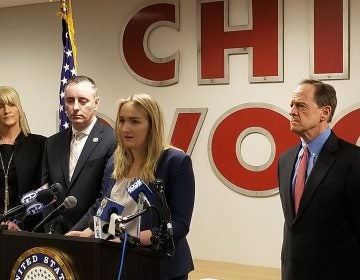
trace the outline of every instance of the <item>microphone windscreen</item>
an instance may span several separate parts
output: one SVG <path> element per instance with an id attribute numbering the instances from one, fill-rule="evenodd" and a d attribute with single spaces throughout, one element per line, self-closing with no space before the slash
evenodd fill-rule
<path id="1" fill-rule="evenodd" d="M 61 184 L 59 183 L 55 183 L 48 188 L 54 192 L 52 193 L 59 194 L 57 193 L 61 193 L 63 192 L 63 188 Z"/>
<path id="2" fill-rule="evenodd" d="M 33 215 L 42 212 L 44 207 L 45 207 L 50 204 L 54 199 L 54 195 L 51 190 L 47 189 L 40 190 L 37 194 L 35 201 L 29 204 L 29 205 L 26 209 L 26 215 Z"/>
<path id="3" fill-rule="evenodd" d="M 76 197 L 72 196 L 69 196 L 65 198 L 64 202 L 63 202 L 66 209 L 69 209 L 75 207 L 77 203 L 77 201 Z"/>
<path id="4" fill-rule="evenodd" d="M 36 201 L 42 203 L 44 205 L 46 205 L 53 201 L 54 197 L 54 195 L 51 190 L 45 189 L 38 192 L 36 197 Z"/>

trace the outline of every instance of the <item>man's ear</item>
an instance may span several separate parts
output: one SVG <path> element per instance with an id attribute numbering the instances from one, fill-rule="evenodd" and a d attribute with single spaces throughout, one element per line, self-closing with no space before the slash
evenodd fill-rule
<path id="1" fill-rule="evenodd" d="M 94 109 L 96 111 L 98 109 L 99 101 L 99 96 L 95 98 L 95 102 Z"/>
<path id="2" fill-rule="evenodd" d="M 321 109 L 321 117 L 320 115 L 321 120 L 325 120 L 329 119 L 331 112 L 331 107 L 329 106 L 323 106 Z"/>

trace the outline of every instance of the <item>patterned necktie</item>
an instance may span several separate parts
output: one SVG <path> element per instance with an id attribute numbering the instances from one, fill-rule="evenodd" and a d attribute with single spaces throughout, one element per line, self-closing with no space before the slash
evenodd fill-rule
<path id="1" fill-rule="evenodd" d="M 81 152 L 81 147 L 80 142 L 81 144 L 81 139 L 86 135 L 82 132 L 77 132 L 73 134 L 73 135 L 70 146 L 70 151 L 69 170 L 69 180 L 71 180 L 72 176 L 78 160 L 80 156 Z"/>
<path id="2" fill-rule="evenodd" d="M 308 148 L 307 146 L 304 146 L 303 153 L 302 157 L 301 157 L 299 165 L 295 182 L 294 193 L 294 197 L 295 213 L 297 213 L 299 206 L 300 200 L 304 190 L 306 177 L 307 167 L 309 155 Z"/>

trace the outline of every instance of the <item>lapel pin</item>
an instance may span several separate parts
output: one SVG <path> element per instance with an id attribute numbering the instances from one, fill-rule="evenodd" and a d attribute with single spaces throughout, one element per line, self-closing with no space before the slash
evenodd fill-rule
<path id="1" fill-rule="evenodd" d="M 93 142 L 96 143 L 99 141 L 99 138 L 95 137 L 94 139 L 93 137 Z"/>

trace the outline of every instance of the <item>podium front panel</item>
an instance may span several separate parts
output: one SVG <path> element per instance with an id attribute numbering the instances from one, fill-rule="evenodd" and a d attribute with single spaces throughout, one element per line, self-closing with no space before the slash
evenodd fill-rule
<path id="1" fill-rule="evenodd" d="M 53 273 L 58 279 L 75 280 L 96 280 L 101 279 L 112 280 L 116 280 L 121 259 L 122 249 L 122 245 L 117 243 L 90 238 L 67 237 L 60 235 L 53 235 L 37 233 L 1 231 L 0 236 L 0 279 L 22 279 L 17 277 L 24 276 L 24 273 L 35 273 L 34 268 L 39 267 L 42 273 Z M 125 280 L 150 279 L 161 279 L 160 271 L 161 257 L 145 248 L 132 248 L 126 249 L 121 280 Z"/>

